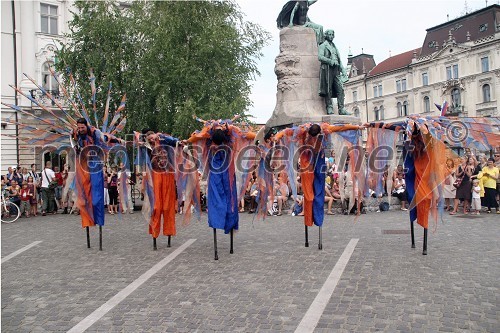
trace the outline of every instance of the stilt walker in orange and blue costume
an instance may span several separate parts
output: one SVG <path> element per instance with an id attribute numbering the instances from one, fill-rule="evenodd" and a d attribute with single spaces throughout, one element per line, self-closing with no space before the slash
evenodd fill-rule
<path id="1" fill-rule="evenodd" d="M 60 90 L 66 99 L 71 110 L 79 119 L 73 118 L 66 108 L 61 105 L 59 101 L 27 74 L 23 74 L 42 92 L 43 97 L 51 101 L 53 106 L 58 108 L 59 114 L 54 113 L 52 109 L 44 106 L 44 102 L 32 96 L 27 95 L 17 88 L 13 88 L 44 111 L 50 114 L 50 118 L 37 117 L 14 105 L 3 104 L 15 110 L 35 119 L 49 126 L 48 130 L 16 123 L 32 133 L 35 138 L 26 140 L 27 144 L 35 145 L 58 144 L 67 142 L 69 136 L 72 146 L 76 150 L 75 177 L 72 184 L 67 187 L 74 188 L 77 195 L 76 205 L 79 209 L 82 220 L 82 226 L 87 230 L 87 247 L 90 247 L 89 226 L 99 225 L 100 233 L 100 250 L 102 250 L 102 227 L 104 223 L 104 204 L 102 167 L 104 162 L 105 151 L 109 150 L 113 145 L 121 143 L 114 135 L 123 130 L 126 124 L 126 117 L 122 116 L 126 99 L 125 94 L 113 117 L 108 127 L 111 83 L 109 85 L 106 104 L 103 114 L 101 131 L 98 127 L 98 114 L 97 110 L 95 76 L 90 70 L 90 82 L 92 97 L 92 107 L 95 123 L 95 127 L 91 125 L 90 115 L 84 104 L 75 80 L 70 69 L 66 69 L 67 81 L 71 83 L 71 89 L 76 97 L 76 102 L 70 94 L 60 78 L 58 73 L 49 67 L 52 76 L 59 85 Z"/>
<path id="2" fill-rule="evenodd" d="M 323 224 L 324 216 L 324 206 L 326 169 L 324 148 L 329 139 L 324 137 L 334 132 L 349 131 L 356 131 L 364 127 L 356 125 L 331 125 L 327 123 L 320 124 L 306 124 L 291 128 L 284 129 L 276 134 L 275 140 L 279 141 L 283 138 L 285 146 L 289 147 L 290 151 L 302 150 L 299 155 L 300 161 L 300 175 L 302 188 L 304 196 L 303 206 L 305 230 L 305 246 L 309 247 L 308 236 L 308 228 L 314 224 L 319 227 L 319 241 L 318 248 L 322 250 L 322 237 L 321 228 Z M 296 179 L 294 175 L 289 175 L 290 179 Z"/>
<path id="3" fill-rule="evenodd" d="M 176 211 L 176 191 L 175 170 L 174 166 L 175 160 L 175 148 L 180 142 L 178 139 L 168 135 L 148 131 L 145 135 L 150 148 L 146 163 L 146 167 L 143 171 L 143 179 L 148 187 L 146 190 L 151 210 L 150 214 L 149 231 L 153 238 L 153 249 L 157 249 L 156 240 L 160 233 L 162 217 L 163 215 L 163 235 L 168 236 L 168 242 L 167 247 L 171 247 L 171 237 L 176 235 L 175 215 Z"/>
<path id="4" fill-rule="evenodd" d="M 244 131 L 233 124 L 232 120 L 220 120 L 218 121 L 203 121 L 204 125 L 203 129 L 192 134 L 192 136 L 186 142 L 197 144 L 199 149 L 202 153 L 202 165 L 206 165 L 209 167 L 203 172 L 208 173 L 207 201 L 208 209 L 208 222 L 210 227 L 213 228 L 215 260 L 218 260 L 217 246 L 216 229 L 223 229 L 226 234 L 230 233 L 231 237 L 231 244 L 230 253 L 233 253 L 233 232 L 239 228 L 239 214 L 238 207 L 239 199 L 238 195 L 241 194 L 241 189 L 246 187 L 247 180 L 242 181 L 237 189 L 237 179 L 235 167 L 235 161 L 242 148 L 253 143 L 255 137 L 255 133 L 248 131 Z M 247 174 L 245 178 L 251 174 Z"/>
<path id="5" fill-rule="evenodd" d="M 86 119 L 82 118 L 77 120 L 77 127 L 73 132 L 71 137 L 76 153 L 75 187 L 77 194 L 77 200 L 76 204 L 79 209 L 82 221 L 82 227 L 87 229 L 87 236 L 89 231 L 89 227 L 96 225 L 100 226 L 100 250 L 102 250 L 102 228 L 104 225 L 104 192 L 103 194 L 104 182 L 103 169 L 105 155 L 104 150 L 105 146 L 109 143 L 118 143 L 118 140 L 103 133 L 97 129 L 89 125 Z M 86 243 L 90 247 L 89 236 Z"/>

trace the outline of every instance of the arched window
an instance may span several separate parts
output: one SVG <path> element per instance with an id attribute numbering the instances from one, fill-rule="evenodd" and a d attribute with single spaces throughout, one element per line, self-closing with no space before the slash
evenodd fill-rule
<path id="1" fill-rule="evenodd" d="M 405 101 L 403 103 L 403 116 L 406 116 L 404 117 L 408 116 L 408 103 L 409 102 Z"/>
<path id="2" fill-rule="evenodd" d="M 398 116 L 401 117 L 403 116 L 402 109 L 402 105 L 399 101 L 397 104 L 397 106 Z"/>
<path id="3" fill-rule="evenodd" d="M 51 92 L 58 91 L 58 84 L 54 77 L 52 75 L 49 69 L 54 64 L 51 62 L 44 62 L 42 66 L 42 87 L 46 90 L 47 90 Z"/>
<path id="4" fill-rule="evenodd" d="M 380 106 L 379 110 L 380 116 L 380 120 L 383 120 L 384 118 L 384 109 L 383 105 L 381 106 Z"/>
<path id="5" fill-rule="evenodd" d="M 354 113 L 353 111 L 355 117 L 359 117 L 360 115 L 359 110 L 360 109 L 356 108 L 354 109 Z"/>
<path id="6" fill-rule="evenodd" d="M 490 88 L 489 84 L 484 84 L 482 88 L 483 98 L 483 102 L 490 102 L 491 100 Z"/>
<path id="7" fill-rule="evenodd" d="M 376 106 L 374 109 L 375 119 L 375 121 L 377 121 L 381 120 L 380 117 L 379 109 Z"/>
<path id="8" fill-rule="evenodd" d="M 454 89 L 453 89 L 451 93 L 452 105 L 453 108 L 458 108 L 461 104 L 461 98 L 460 89 L 456 88 Z"/>
<path id="9" fill-rule="evenodd" d="M 423 100 L 424 108 L 424 112 L 426 113 L 430 112 L 430 98 L 427 96 L 425 96 Z"/>

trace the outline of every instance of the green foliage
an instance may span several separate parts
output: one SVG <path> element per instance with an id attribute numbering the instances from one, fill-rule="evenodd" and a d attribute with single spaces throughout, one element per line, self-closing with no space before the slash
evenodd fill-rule
<path id="1" fill-rule="evenodd" d="M 258 73 L 256 60 L 262 56 L 261 50 L 270 38 L 269 34 L 258 25 L 245 21 L 238 5 L 232 1 L 133 1 L 129 8 L 121 9 L 116 1 L 76 1 L 77 10 L 70 24 L 71 33 L 66 44 L 59 53 L 59 71 L 70 66 L 80 87 L 89 87 L 88 79 L 90 67 L 94 69 L 97 86 L 102 87 L 98 94 L 98 112 L 102 116 L 109 81 L 113 82 L 113 105 L 119 105 L 120 94 L 127 93 L 126 115 L 128 119 L 126 132 L 148 128 L 184 138 L 200 126 L 192 118 L 193 113 L 204 119 L 231 118 L 237 113 L 245 119 L 245 112 L 252 103 L 249 98 L 251 87 L 250 82 Z M 90 89 L 79 89 L 90 108 Z"/>

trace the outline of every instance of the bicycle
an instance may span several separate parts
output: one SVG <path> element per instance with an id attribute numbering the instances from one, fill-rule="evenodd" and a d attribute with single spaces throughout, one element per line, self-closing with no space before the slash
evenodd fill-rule
<path id="1" fill-rule="evenodd" d="M 1 222 L 6 223 L 12 223 L 16 221 L 17 221 L 20 216 L 20 208 L 16 204 L 5 198 L 3 191 L 1 193 L 0 211 L 1 209 Z"/>

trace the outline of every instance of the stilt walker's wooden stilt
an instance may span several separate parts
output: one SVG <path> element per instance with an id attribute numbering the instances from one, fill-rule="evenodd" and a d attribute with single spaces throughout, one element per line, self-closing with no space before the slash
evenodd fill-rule
<path id="1" fill-rule="evenodd" d="M 216 230 L 217 229 L 213 228 L 214 240 L 214 252 L 215 254 L 214 259 L 217 260 L 218 260 L 217 245 L 217 239 Z"/>
<path id="2" fill-rule="evenodd" d="M 309 247 L 308 236 L 308 228 L 309 227 L 305 226 L 305 247 Z"/>
<path id="3" fill-rule="evenodd" d="M 167 247 L 171 247 L 171 237 L 169 234 L 168 239 Z"/>
<path id="4" fill-rule="evenodd" d="M 87 245 L 88 248 L 90 248 L 90 237 L 89 232 L 89 228 L 87 225 L 86 229 Z"/>
<path id="5" fill-rule="evenodd" d="M 233 248 L 233 233 L 234 229 L 231 229 L 230 234 L 230 254 L 233 254 L 234 253 Z"/>
<path id="6" fill-rule="evenodd" d="M 102 226 L 99 226 L 99 250 L 102 251 Z"/>
<path id="7" fill-rule="evenodd" d="M 319 227 L 319 238 L 318 249 L 321 250 L 322 250 L 322 227 Z"/>
<path id="8" fill-rule="evenodd" d="M 414 227 L 414 223 L 412 222 L 410 222 L 411 230 L 411 248 L 415 248 L 415 242 Z"/>
<path id="9" fill-rule="evenodd" d="M 423 250 L 423 254 L 422 252 L 423 255 L 427 255 L 427 242 L 428 230 L 426 227 L 424 230 Z"/>
<path id="10" fill-rule="evenodd" d="M 153 237 L 153 250 L 155 250 L 156 252 L 157 248 L 157 239 Z"/>

